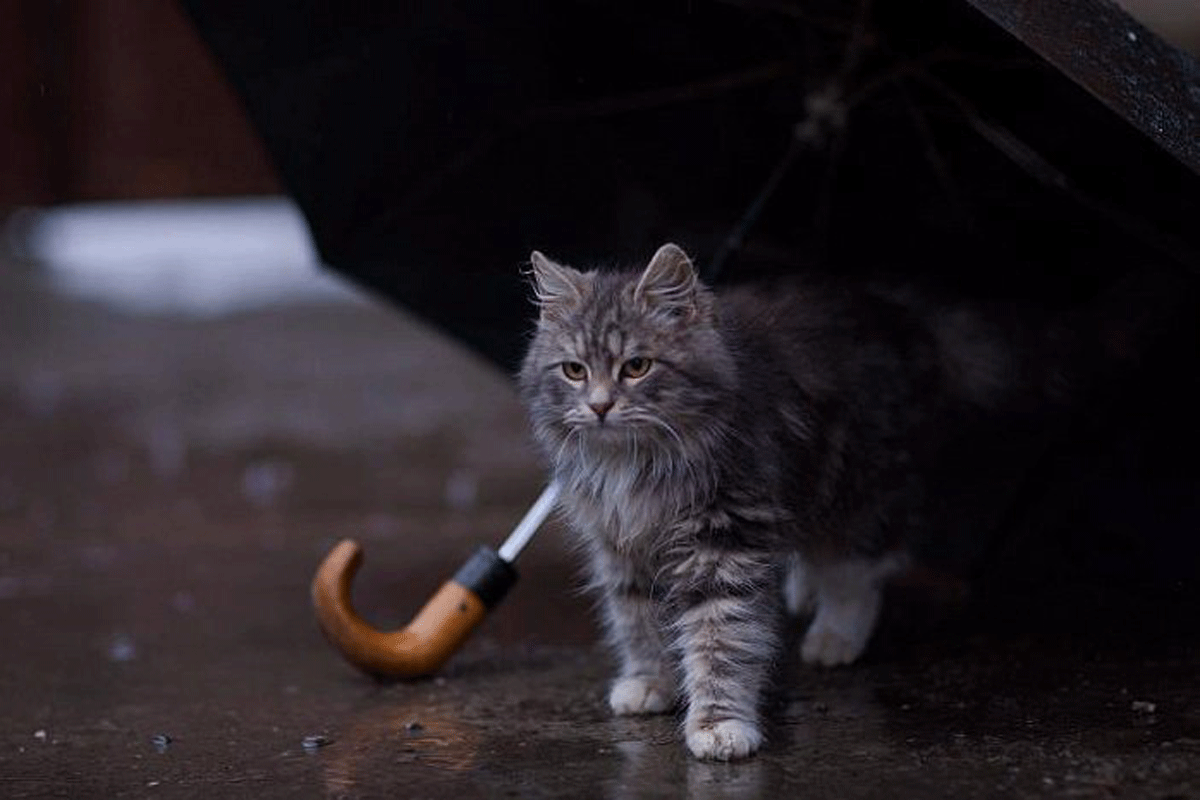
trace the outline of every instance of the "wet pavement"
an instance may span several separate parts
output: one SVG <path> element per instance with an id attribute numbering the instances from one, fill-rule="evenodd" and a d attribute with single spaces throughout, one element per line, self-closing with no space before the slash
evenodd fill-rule
<path id="1" fill-rule="evenodd" d="M 506 378 L 389 307 L 341 301 L 244 310 L 218 316 L 132 315 L 59 294 L 36 269 L 0 263 L 0 721 L 0 797 L 816 797 L 1200 797 L 1200 661 L 1194 600 L 1108 593 L 1044 605 L 1038 597 L 969 613 L 910 586 L 863 665 L 825 673 L 787 664 L 771 712 L 770 746 L 759 757 L 740 765 L 703 764 L 686 757 L 673 718 L 612 719 L 603 703 L 608 667 L 561 535 L 551 527 L 537 537 L 520 561 L 521 583 L 437 678 L 382 685 L 356 673 L 325 645 L 309 608 L 308 583 L 323 554 L 342 536 L 358 538 L 367 554 L 355 588 L 358 610 L 382 628 L 399 627 L 480 543 L 499 543 L 541 486 L 515 398 Z"/>

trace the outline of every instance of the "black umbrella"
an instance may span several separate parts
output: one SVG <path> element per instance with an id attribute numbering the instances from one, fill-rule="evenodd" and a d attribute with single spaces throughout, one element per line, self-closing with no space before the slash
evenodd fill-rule
<path id="1" fill-rule="evenodd" d="M 966 2 L 703 0 L 685 3 L 626 3 L 550 0 L 514 5 L 479 1 L 442 3 L 182 0 L 231 80 L 309 224 L 325 263 L 427 317 L 507 368 L 515 366 L 529 309 L 517 270 L 533 248 L 579 261 L 645 256 L 666 239 L 679 241 L 728 280 L 816 264 L 828 269 L 932 274 L 987 293 L 1077 291 L 1131 264 L 1198 264 L 1200 204 L 1200 67 L 1104 0 L 1056 3 L 974 0 L 1035 49 L 1007 33 Z M 1116 109 L 1116 114 L 1066 75 L 1070 74 Z"/>
<path id="2" fill-rule="evenodd" d="M 686 245 L 714 281 L 736 281 L 803 268 L 854 274 L 920 276 L 973 295 L 1050 303 L 1079 301 L 1130 272 L 1195 273 L 1200 257 L 1200 70 L 1195 60 L 1156 37 L 1107 0 L 935 0 L 919 3 L 878 0 L 692 0 L 686 3 L 539 0 L 524 4 L 181 0 L 241 97 L 329 266 L 410 308 L 511 371 L 518 360 L 531 312 L 518 270 L 534 248 L 580 263 L 645 257 L 667 239 Z M 348 604 L 348 584 L 325 587 Z M 1047 475 L 1035 470 L 1026 484 L 1036 489 Z M 486 570 L 463 579 L 491 581 Z"/>

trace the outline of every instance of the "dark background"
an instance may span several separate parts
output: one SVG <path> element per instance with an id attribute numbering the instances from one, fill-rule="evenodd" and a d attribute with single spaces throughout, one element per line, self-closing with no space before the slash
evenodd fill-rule
<path id="1" fill-rule="evenodd" d="M 18 0 L 6 4 L 0 34 L 0 117 L 5 121 L 0 127 L 0 214 L 20 206 L 94 200 L 277 193 L 279 189 L 273 166 L 214 61 L 178 5 L 164 0 L 132 4 L 113 0 Z"/>
<path id="2" fill-rule="evenodd" d="M 853 4 L 815 2 L 789 8 L 736 2 L 631 8 L 583 3 L 533 5 L 517 16 L 484 4 L 332 9 L 320 3 L 290 4 L 286 14 L 268 4 L 78 1 L 13 3 L 0 34 L 1 107 L 12 124 L 0 127 L 0 210 L 78 201 L 290 192 L 300 202 L 329 265 L 436 324 L 510 371 L 521 349 L 527 307 L 517 270 L 534 246 L 573 262 L 637 260 L 666 238 L 680 241 L 727 282 L 798 269 L 922 279 L 980 300 L 1095 315 L 1107 357 L 1079 410 L 1056 429 L 1012 492 L 1013 502 L 971 558 L 998 574 L 1022 573 L 1044 581 L 1069 565 L 1083 575 L 1170 587 L 1192 582 L 1199 560 L 1194 408 L 1197 404 L 1195 276 L 1200 257 L 1198 176 L 964 2 L 926 3 L 921 12 L 881 2 L 860 18 Z M 811 118 L 806 103 L 827 84 L 843 93 L 848 117 L 792 151 L 794 126 Z M 743 237 L 731 251 L 726 244 L 741 222 Z"/>

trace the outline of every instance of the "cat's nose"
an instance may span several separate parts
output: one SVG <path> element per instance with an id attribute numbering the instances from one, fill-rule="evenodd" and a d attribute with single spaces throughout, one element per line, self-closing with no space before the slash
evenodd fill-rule
<path id="1" fill-rule="evenodd" d="M 592 402 L 588 403 L 589 409 L 590 407 L 602 422 L 607 413 L 612 409 L 614 402 L 610 400 L 604 400 L 606 401 Z"/>

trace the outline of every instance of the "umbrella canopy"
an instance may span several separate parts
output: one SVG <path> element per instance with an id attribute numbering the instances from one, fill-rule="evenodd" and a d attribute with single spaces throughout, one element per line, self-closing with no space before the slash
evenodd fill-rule
<path id="1" fill-rule="evenodd" d="M 334 4 L 319 2 L 182 0 L 227 73 L 304 213 L 325 263 L 423 315 L 509 370 L 516 364 L 531 311 L 518 272 L 532 248 L 584 265 L 593 259 L 643 259 L 666 239 L 682 243 L 721 281 L 807 267 L 845 272 L 920 274 L 988 295 L 1048 297 L 1084 293 L 1123 269 L 1200 263 L 1199 103 L 1197 62 L 1163 43 L 1105 0 L 1074 0 L 1050 19 L 1038 4 L 1007 0 L 947 0 L 927 3 L 724 0 L 666 4 L 544 0 L 514 5 L 483 2 Z"/>

